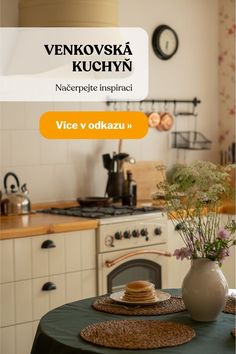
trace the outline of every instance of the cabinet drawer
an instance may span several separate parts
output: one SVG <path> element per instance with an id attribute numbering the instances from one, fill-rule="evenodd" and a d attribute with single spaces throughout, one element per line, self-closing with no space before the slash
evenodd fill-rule
<path id="1" fill-rule="evenodd" d="M 19 280 L 29 279 L 32 277 L 31 250 L 31 237 L 28 237 L 24 238 L 14 239 L 14 263 L 15 267 L 14 272 L 15 275 L 14 280 L 18 281 Z"/>
<path id="2" fill-rule="evenodd" d="M 15 282 L 15 299 L 16 323 L 20 323 L 25 322 L 32 321 L 32 282 L 31 280 L 27 280 L 25 281 Z"/>
<path id="3" fill-rule="evenodd" d="M 33 293 L 33 300 L 32 298 L 33 306 L 33 320 L 38 320 L 46 313 L 50 310 L 61 305 L 65 303 L 65 274 L 60 274 L 62 275 L 57 275 L 48 277 L 33 279 L 32 283 Z"/>
<path id="4" fill-rule="evenodd" d="M 14 279 L 14 271 L 13 267 L 14 263 L 13 258 L 14 260 L 13 251 L 13 240 L 4 240 L 0 241 L 0 283 L 12 282 Z"/>
<path id="5" fill-rule="evenodd" d="M 58 234 L 56 235 L 46 235 L 34 237 L 32 239 L 32 272 L 33 278 L 38 277 L 46 276 L 52 274 L 59 274 L 65 272 L 65 264 L 64 241 L 64 234 Z"/>

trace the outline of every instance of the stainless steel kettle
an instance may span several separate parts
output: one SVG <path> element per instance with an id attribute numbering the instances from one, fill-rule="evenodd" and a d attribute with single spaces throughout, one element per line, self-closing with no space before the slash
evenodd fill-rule
<path id="1" fill-rule="evenodd" d="M 26 184 L 24 184 L 20 187 L 19 179 L 18 178 L 14 173 L 10 172 L 5 175 L 4 180 L 5 195 L 3 195 L 1 203 L 1 213 L 4 215 L 12 215 L 29 214 L 31 210 L 31 204 L 29 198 L 27 197 L 28 193 L 28 191 L 26 187 Z M 16 184 L 11 184 L 9 189 L 8 185 L 8 181 L 9 177 L 13 177 L 15 181 Z"/>

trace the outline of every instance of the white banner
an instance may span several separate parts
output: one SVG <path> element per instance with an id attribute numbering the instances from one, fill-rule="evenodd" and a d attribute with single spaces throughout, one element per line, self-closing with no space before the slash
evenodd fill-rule
<path id="1" fill-rule="evenodd" d="M 79 101 L 142 100 L 148 95 L 148 35 L 142 28 L 0 28 L 0 101 Z"/>

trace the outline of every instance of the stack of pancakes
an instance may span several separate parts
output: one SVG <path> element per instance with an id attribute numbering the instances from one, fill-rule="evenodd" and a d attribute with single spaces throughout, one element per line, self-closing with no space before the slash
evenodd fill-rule
<path id="1" fill-rule="evenodd" d="M 122 300 L 130 302 L 141 302 L 143 303 L 148 302 L 152 302 L 157 300 L 156 292 L 155 289 L 154 284 L 151 283 L 147 281 L 138 280 L 140 281 L 134 281 L 127 284 L 126 285 L 124 293 Z"/>

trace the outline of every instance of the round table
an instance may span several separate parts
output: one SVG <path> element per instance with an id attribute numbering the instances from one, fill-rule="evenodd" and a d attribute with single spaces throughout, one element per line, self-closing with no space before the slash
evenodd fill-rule
<path id="1" fill-rule="evenodd" d="M 219 315 L 216 321 L 212 322 L 198 322 L 192 321 L 187 311 L 167 315 L 157 316 L 134 316 L 114 315 L 97 311 L 91 307 L 92 304 L 96 298 L 91 298 L 66 304 L 47 313 L 40 321 L 33 345 L 31 354 L 78 354 L 82 353 L 117 354 L 129 354 L 137 352 L 133 350 L 128 350 L 110 349 L 93 345 L 80 338 L 80 331 L 90 324 L 105 321 L 117 319 L 151 319 L 171 321 L 177 322 L 189 325 L 195 329 L 197 335 L 190 342 L 179 346 L 167 348 L 143 350 L 137 350 L 139 354 L 152 354 L 156 353 L 171 354 L 198 354 L 202 353 L 211 354 L 231 354 L 235 353 L 235 340 L 230 333 L 235 325 L 235 319 L 234 315 L 223 313 Z M 180 291 L 176 289 L 166 290 L 173 295 L 178 295 Z"/>

